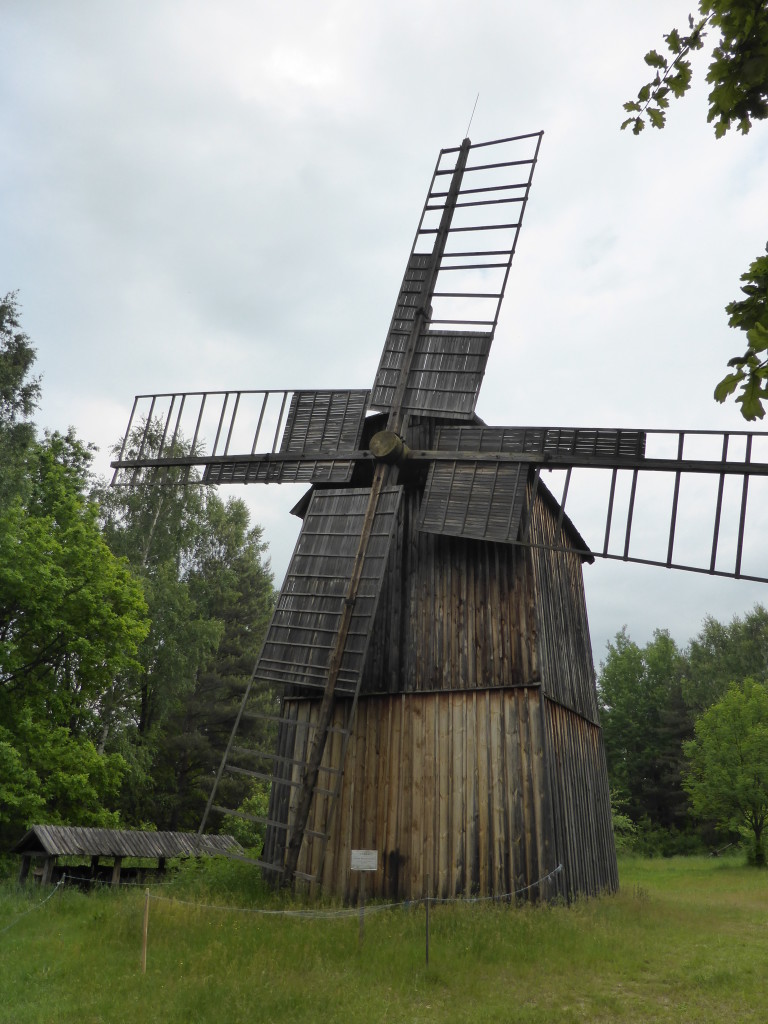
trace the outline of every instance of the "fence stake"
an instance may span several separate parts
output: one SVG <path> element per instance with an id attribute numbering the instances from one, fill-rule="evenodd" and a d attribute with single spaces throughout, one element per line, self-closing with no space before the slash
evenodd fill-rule
<path id="1" fill-rule="evenodd" d="M 142 975 L 146 973 L 148 930 L 149 913 L 150 891 L 147 887 L 145 893 L 145 901 L 143 923 L 142 950 L 142 960 L 141 967 Z"/>
<path id="2" fill-rule="evenodd" d="M 365 896 L 365 872 L 360 872 L 359 897 L 359 948 L 362 948 L 364 937 Z"/>
<path id="3" fill-rule="evenodd" d="M 426 899 L 425 903 L 426 907 L 426 942 L 425 955 L 426 965 L 428 968 L 429 962 L 429 912 L 430 900 L 429 896 L 430 890 L 430 877 L 427 873 L 426 880 Z"/>

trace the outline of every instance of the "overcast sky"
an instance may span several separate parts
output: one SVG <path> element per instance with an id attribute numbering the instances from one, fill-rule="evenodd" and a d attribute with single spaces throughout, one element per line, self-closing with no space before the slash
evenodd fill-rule
<path id="1" fill-rule="evenodd" d="M 160 0 L 108 5 L 99 0 L 4 0 L 0 71 L 0 294 L 18 288 L 25 328 L 36 344 L 44 388 L 38 423 L 62 431 L 69 425 L 103 450 L 97 468 L 106 473 L 109 446 L 122 435 L 134 393 L 231 388 L 368 387 L 372 381 L 437 151 L 462 141 L 477 93 L 481 94 L 469 136 L 476 142 L 543 129 L 545 136 L 478 411 L 489 424 L 744 429 L 736 408 L 715 405 L 711 390 L 743 342 L 726 324 L 723 306 L 738 294 L 738 277 L 765 246 L 768 229 L 768 128 L 717 142 L 706 120 L 705 66 L 690 97 L 671 106 L 668 129 L 635 137 L 619 131 L 623 105 L 644 82 L 643 54 L 675 25 L 685 25 L 689 5 L 660 0 L 517 3 L 512 0 L 420 0 L 295 2 Z M 684 645 L 709 613 L 726 620 L 768 599 L 764 585 L 624 564 L 598 563 L 584 570 L 595 659 L 604 657 L 606 641 L 624 624 L 640 644 L 664 626 Z M 285 572 L 299 524 L 287 514 L 302 489 L 271 487 L 246 492 L 256 519 L 264 525 L 278 581 Z"/>

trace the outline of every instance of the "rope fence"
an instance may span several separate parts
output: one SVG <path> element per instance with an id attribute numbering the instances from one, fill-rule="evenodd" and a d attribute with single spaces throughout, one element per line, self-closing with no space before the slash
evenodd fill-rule
<path id="1" fill-rule="evenodd" d="M 388 903 L 377 903 L 335 910 L 327 909 L 271 909 L 259 907 L 238 907 L 207 904 L 154 894 L 145 886 L 145 893 L 142 936 L 141 971 L 146 973 L 149 921 L 150 900 L 195 908 L 199 910 L 281 917 L 308 920 L 328 920 L 358 917 L 360 921 L 360 943 L 363 939 L 363 922 L 365 917 L 387 910 L 406 909 L 424 904 L 426 911 L 426 963 L 429 964 L 429 911 L 431 905 L 457 904 L 504 903 L 521 896 L 551 880 L 564 869 L 560 863 L 556 868 L 527 886 L 504 894 L 484 897 L 451 897 L 445 898 L 426 896 L 420 899 Z M 51 892 L 42 900 L 0 930 L 0 935 L 4 934 L 25 918 L 46 905 L 68 880 L 80 883 L 85 882 L 104 884 L 99 880 L 63 874 Z M 136 885 L 140 883 L 122 883 L 119 888 L 125 885 Z M 166 885 L 171 883 L 163 882 L 154 885 Z"/>
<path id="2" fill-rule="evenodd" d="M 0 929 L 0 935 L 4 934 L 8 931 L 24 918 L 35 911 L 42 908 L 59 890 L 64 883 L 64 877 L 62 877 L 51 892 L 42 900 L 37 904 L 18 916 L 13 922 Z"/>
<path id="3" fill-rule="evenodd" d="M 367 915 L 382 911 L 401 908 L 405 909 L 427 903 L 432 905 L 452 903 L 456 904 L 501 903 L 508 902 L 551 880 L 564 869 L 561 863 L 551 871 L 527 886 L 504 894 L 482 897 L 449 897 L 445 898 L 426 896 L 416 900 L 407 900 L 398 902 L 366 904 L 364 908 L 355 907 L 336 910 L 310 910 L 271 909 L 255 907 L 237 907 L 206 904 L 149 893 L 149 898 L 159 902 L 168 902 L 206 910 L 323 920 L 360 916 L 361 910 Z"/>

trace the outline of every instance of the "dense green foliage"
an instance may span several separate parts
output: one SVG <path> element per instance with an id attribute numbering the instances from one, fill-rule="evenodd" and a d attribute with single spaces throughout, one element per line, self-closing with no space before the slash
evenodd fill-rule
<path id="1" fill-rule="evenodd" d="M 698 814 L 714 818 L 720 825 L 736 830 L 749 830 L 752 840 L 751 860 L 757 865 L 764 867 L 766 860 L 763 844 L 763 832 L 768 814 L 768 688 L 748 678 L 740 685 L 732 683 L 724 696 L 710 707 L 696 722 L 694 739 L 685 744 L 685 754 L 691 764 L 684 783 L 691 796 L 694 809 Z"/>
<path id="2" fill-rule="evenodd" d="M 698 18 L 689 15 L 688 31 L 673 29 L 664 36 L 667 54 L 651 50 L 645 57 L 645 63 L 655 71 L 654 77 L 639 90 L 637 100 L 623 104 L 630 115 L 622 125 L 622 129 L 631 126 L 634 134 L 639 134 L 645 126 L 646 118 L 654 127 L 663 128 L 670 96 L 681 97 L 689 90 L 692 79 L 690 55 L 702 49 L 704 38 L 713 33 L 716 40 L 705 80 L 710 84 L 708 122 L 714 122 L 716 137 L 722 137 L 734 124 L 743 135 L 749 132 L 753 121 L 768 118 L 768 8 L 762 0 L 699 0 Z"/>
<path id="3" fill-rule="evenodd" d="M 682 686 L 684 659 L 667 632 L 657 631 L 652 641 L 642 650 L 622 630 L 611 645 L 600 675 L 601 715 L 608 763 L 611 769 L 611 785 L 626 814 L 634 823 L 649 822 L 655 827 L 666 830 L 682 830 L 686 826 L 687 804 L 681 777 L 681 744 L 692 732 L 692 719 L 683 699 Z"/>
<path id="4" fill-rule="evenodd" d="M 741 404 L 744 417 L 749 420 L 763 418 L 764 412 L 762 402 L 768 395 L 766 381 L 768 377 L 768 255 L 757 258 L 741 278 L 745 283 L 741 288 L 746 298 L 740 301 L 735 300 L 726 306 L 730 325 L 746 332 L 747 348 L 743 355 L 732 358 L 728 364 L 732 369 L 715 388 L 716 401 L 723 402 L 741 386 L 741 393 L 735 400 Z"/>
<path id="5" fill-rule="evenodd" d="M 250 526 L 247 508 L 241 501 L 223 501 L 211 489 L 150 485 L 119 492 L 94 483 L 91 472 L 92 451 L 71 433 L 39 436 L 31 420 L 40 385 L 30 376 L 35 350 L 21 329 L 15 295 L 0 301 L 0 455 L 4 470 L 0 484 L 0 845 L 17 840 L 29 822 L 196 828 L 271 611 L 274 589 L 260 529 Z M 227 799 L 249 799 L 251 787 L 240 785 Z"/>
<path id="6" fill-rule="evenodd" d="M 17 490 L 23 477 L 23 462 L 25 454 L 34 439 L 34 427 L 27 421 L 34 411 L 40 392 L 40 383 L 29 375 L 35 359 L 35 351 L 27 335 L 21 330 L 19 305 L 13 292 L 0 299 L 0 467 L 0 509 Z"/>
<path id="7" fill-rule="evenodd" d="M 109 721 L 104 720 L 103 747 L 123 754 L 133 767 L 124 791 L 123 811 L 130 822 L 151 821 L 161 828 L 185 829 L 198 827 L 212 777 L 226 743 L 243 690 L 255 662 L 271 612 L 273 600 L 272 574 L 263 560 L 265 547 L 260 527 L 250 527 L 247 507 L 238 498 L 224 502 L 209 488 L 172 488 L 166 479 L 135 490 L 105 489 L 100 494 L 104 533 L 114 551 L 124 554 L 143 585 L 152 625 L 140 652 L 140 670 L 126 673 L 118 681 Z M 235 804 L 247 796 L 250 788 L 232 779 L 224 782 L 236 791 L 226 797 Z"/>
<path id="8" fill-rule="evenodd" d="M 699 0 L 697 18 L 689 16 L 688 31 L 672 30 L 665 35 L 666 54 L 652 50 L 645 55 L 645 63 L 654 70 L 654 77 L 640 88 L 637 99 L 623 104 L 629 114 L 621 128 L 631 127 L 636 136 L 644 129 L 647 120 L 655 128 L 664 128 L 670 96 L 681 97 L 689 90 L 692 81 L 691 54 L 702 49 L 704 37 L 713 34 L 715 41 L 706 77 L 710 87 L 708 121 L 714 122 L 716 137 L 721 138 L 734 126 L 744 134 L 748 133 L 754 121 L 768 119 L 768 5 L 762 0 Z M 726 308 L 730 325 L 746 332 L 746 352 L 729 360 L 731 370 L 716 387 L 714 397 L 721 402 L 740 389 L 736 399 L 746 420 L 756 420 L 764 417 L 763 401 L 768 397 L 768 256 L 759 256 L 742 276 L 744 299 L 731 302 Z"/>
<path id="9" fill-rule="evenodd" d="M 30 421 L 39 385 L 28 377 L 35 353 L 19 326 L 17 305 L 12 295 L 0 302 L 5 334 L 0 333 L 0 453 L 11 468 L 0 493 L 0 840 L 14 839 L 31 819 L 82 824 L 112 824 L 117 819 L 112 807 L 126 765 L 120 756 L 100 756 L 91 740 L 101 698 L 114 676 L 134 666 L 138 648 L 147 631 L 146 608 L 139 583 L 109 549 L 99 529 L 97 505 L 88 498 L 90 451 L 71 434 L 38 437 Z"/>
<path id="10" fill-rule="evenodd" d="M 488 903 L 431 906 L 429 967 L 425 966 L 425 912 L 420 904 L 373 912 L 366 918 L 364 942 L 358 946 L 358 917 L 314 919 L 259 914 L 258 909 L 302 909 L 259 892 L 249 866 L 216 862 L 190 867 L 171 885 L 154 888 L 150 906 L 146 975 L 139 972 L 144 890 L 61 891 L 40 908 L 41 892 L 0 887 L 0 930 L 9 927 L 0 944 L 0 1021 L 16 1024 L 135 1024 L 244 1024 L 256 1021 L 303 1022 L 449 1022 L 550 1024 L 555 1022 L 685 1022 L 761 1021 L 765 1018 L 768 888 L 735 859 L 703 857 L 665 860 L 619 859 L 621 891 L 617 896 L 582 901 L 572 906 L 513 906 Z"/>
<path id="11" fill-rule="evenodd" d="M 725 625 L 709 617 L 685 650 L 680 650 L 668 634 L 658 629 L 650 642 L 641 648 L 622 630 L 610 645 L 598 679 L 602 722 L 615 819 L 623 824 L 622 845 L 650 852 L 680 853 L 737 836 L 737 821 L 716 811 L 714 805 L 693 798 L 685 779 L 687 768 L 685 752 L 703 713 L 727 694 L 734 683 L 741 687 L 746 679 L 768 680 L 768 611 L 757 605 L 750 613 Z"/>

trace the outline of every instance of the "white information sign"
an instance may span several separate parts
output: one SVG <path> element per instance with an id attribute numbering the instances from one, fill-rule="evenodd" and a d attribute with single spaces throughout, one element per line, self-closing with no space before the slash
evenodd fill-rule
<path id="1" fill-rule="evenodd" d="M 354 848 L 351 852 L 351 870 L 356 871 L 377 871 L 378 861 L 378 850 L 355 850 Z"/>

